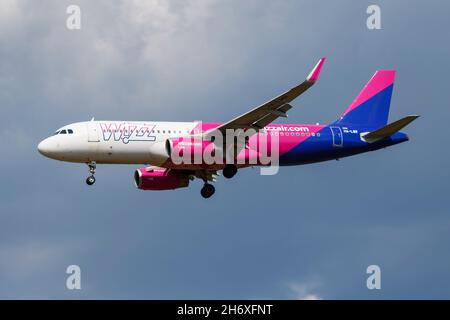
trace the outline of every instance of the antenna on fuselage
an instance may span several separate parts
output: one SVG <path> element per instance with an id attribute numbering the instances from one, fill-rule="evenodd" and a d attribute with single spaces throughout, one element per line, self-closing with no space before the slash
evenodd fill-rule
<path id="1" fill-rule="evenodd" d="M 95 117 L 92 117 L 90 121 L 94 121 L 95 119 Z"/>

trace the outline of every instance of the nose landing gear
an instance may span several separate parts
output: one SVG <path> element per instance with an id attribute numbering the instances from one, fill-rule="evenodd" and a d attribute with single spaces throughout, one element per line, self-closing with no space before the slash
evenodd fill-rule
<path id="1" fill-rule="evenodd" d="M 89 185 L 93 185 L 95 182 L 95 177 L 92 175 L 90 176 L 86 179 L 86 183 Z"/>
<path id="2" fill-rule="evenodd" d="M 96 168 L 96 164 L 95 161 L 90 161 L 92 162 L 88 163 L 89 171 L 91 175 L 87 177 L 86 182 L 87 185 L 92 185 L 94 184 L 96 180 L 94 176 Z"/>

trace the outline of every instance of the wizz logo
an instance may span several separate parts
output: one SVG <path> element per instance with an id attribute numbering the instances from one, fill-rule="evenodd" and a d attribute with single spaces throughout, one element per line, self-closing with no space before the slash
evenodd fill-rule
<path id="1" fill-rule="evenodd" d="M 139 125 L 123 123 L 100 123 L 100 127 L 103 134 L 103 141 L 109 141 L 112 139 L 115 141 L 122 141 L 125 145 L 131 141 L 156 141 L 156 136 L 152 135 L 152 131 L 154 132 L 155 125 Z"/>

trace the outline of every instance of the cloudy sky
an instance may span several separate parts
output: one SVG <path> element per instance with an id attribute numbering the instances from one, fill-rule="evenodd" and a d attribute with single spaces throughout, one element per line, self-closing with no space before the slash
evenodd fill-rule
<path id="1" fill-rule="evenodd" d="M 443 1 L 338 1 L 192 0 L 62 1 L 0 0 L 0 135 L 2 143 L 0 205 L 0 298 L 125 298 L 176 299 L 218 298 L 335 299 L 450 298 L 450 231 L 448 145 L 450 43 L 446 41 L 450 3 Z M 260 176 L 256 169 L 243 170 L 232 180 L 219 179 L 215 196 L 207 201 L 199 197 L 200 181 L 193 182 L 190 188 L 166 192 L 145 192 L 135 189 L 131 177 L 136 166 L 98 166 L 96 186 L 86 187 L 87 166 L 52 161 L 39 155 L 35 146 L 61 125 L 91 119 L 129 120 L 224 121 L 242 113 L 302 81 L 316 61 L 324 55 L 328 58 L 318 84 L 295 102 L 288 121 L 301 123 L 330 122 L 338 117 L 377 68 L 398 70 L 390 117 L 392 121 L 408 114 L 421 114 L 421 118 L 406 129 L 412 141 L 388 149 L 327 163 L 283 168 L 276 176 Z M 66 267 L 75 263 L 82 269 L 82 290 L 66 290 Z M 74 3 L 81 7 L 81 30 L 71 31 L 66 28 L 66 7 Z M 366 289 L 366 267 L 373 264 L 381 266 L 382 290 Z M 366 8 L 374 2 L 381 6 L 382 30 L 368 30 Z"/>

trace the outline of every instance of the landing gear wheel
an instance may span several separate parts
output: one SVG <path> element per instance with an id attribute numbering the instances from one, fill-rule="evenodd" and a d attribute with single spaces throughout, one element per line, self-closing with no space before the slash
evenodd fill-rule
<path id="1" fill-rule="evenodd" d="M 237 168 L 234 164 L 230 164 L 226 165 L 222 172 L 224 177 L 228 179 L 232 178 L 237 172 L 238 169 Z"/>
<path id="2" fill-rule="evenodd" d="M 86 183 L 89 185 L 93 185 L 95 182 L 96 181 L 94 176 L 90 176 L 86 179 Z"/>
<path id="3" fill-rule="evenodd" d="M 215 187 L 211 184 L 205 183 L 201 190 L 201 194 L 203 198 L 210 198 L 215 192 Z"/>
<path id="4" fill-rule="evenodd" d="M 90 161 L 92 162 L 87 163 L 89 170 L 90 176 L 86 179 L 86 183 L 89 185 L 93 185 L 95 182 L 95 178 L 94 176 L 96 168 L 96 162 L 94 161 Z"/>

